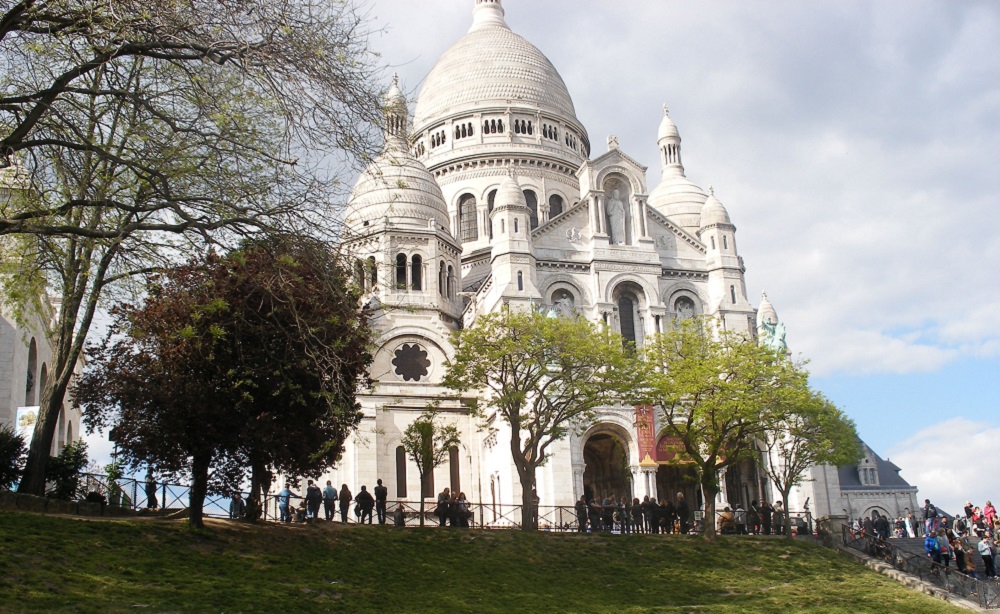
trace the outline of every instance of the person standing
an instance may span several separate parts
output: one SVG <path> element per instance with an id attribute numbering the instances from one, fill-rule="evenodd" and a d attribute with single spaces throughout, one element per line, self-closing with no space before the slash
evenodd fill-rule
<path id="1" fill-rule="evenodd" d="M 397 507 L 393 514 L 393 522 L 394 526 L 399 527 L 405 527 L 405 515 L 404 508 L 401 502 Z"/>
<path id="2" fill-rule="evenodd" d="M 242 498 L 241 493 L 237 492 L 231 502 L 229 511 L 231 519 L 237 520 L 243 518 L 245 514 L 245 502 Z"/>
<path id="3" fill-rule="evenodd" d="M 641 504 L 641 510 L 643 517 L 644 528 L 646 533 L 652 533 L 651 518 L 651 504 L 649 495 L 645 495 Z"/>
<path id="4" fill-rule="evenodd" d="M 675 511 L 680 523 L 680 532 L 682 535 L 688 533 L 688 529 L 689 509 L 682 492 L 677 492 L 674 505 Z"/>
<path id="5" fill-rule="evenodd" d="M 774 507 L 766 500 L 761 503 L 760 510 L 760 515 L 762 527 L 760 532 L 764 535 L 770 535 L 772 531 L 772 523 Z"/>
<path id="6" fill-rule="evenodd" d="M 578 525 L 578 532 L 582 533 L 586 533 L 587 529 L 587 524 L 588 508 L 585 495 L 581 495 L 575 506 L 575 510 L 577 515 Z"/>
<path id="7" fill-rule="evenodd" d="M 376 516 L 377 514 L 378 524 L 384 525 L 386 521 L 386 516 L 387 488 L 383 484 L 382 479 L 377 479 L 377 485 L 374 489 Z"/>
<path id="8" fill-rule="evenodd" d="M 286 483 L 283 490 L 279 492 L 276 496 L 278 503 L 281 523 L 282 522 L 290 523 L 292 519 L 290 508 L 290 498 L 299 496 L 290 491 L 289 484 Z"/>
<path id="9" fill-rule="evenodd" d="M 349 505 L 353 498 L 352 494 L 346 483 L 344 483 L 339 493 L 339 497 L 341 520 L 342 523 L 348 523 L 349 511 Z"/>
<path id="10" fill-rule="evenodd" d="M 322 492 L 318 485 L 315 484 L 313 480 L 308 480 L 305 500 L 307 505 L 307 520 L 313 520 L 318 519 L 318 512 L 323 499 Z"/>
<path id="11" fill-rule="evenodd" d="M 636 497 L 632 499 L 631 511 L 633 523 L 633 528 L 635 533 L 645 533 L 644 519 L 642 505 L 639 499 Z"/>
<path id="12" fill-rule="evenodd" d="M 151 471 L 146 473 L 145 484 L 145 492 L 147 500 L 146 507 L 148 509 L 157 509 L 158 505 L 157 497 L 156 496 L 157 486 Z"/>
<path id="13" fill-rule="evenodd" d="M 984 537 L 980 539 L 977 548 L 980 555 L 983 561 L 986 580 L 992 580 L 996 578 L 997 574 L 993 549 L 989 539 Z"/>
<path id="14" fill-rule="evenodd" d="M 938 528 L 938 513 L 935 506 L 927 499 L 925 499 L 925 504 L 923 507 L 924 530 L 927 535 L 935 534 Z"/>
<path id="15" fill-rule="evenodd" d="M 734 519 L 736 527 L 736 533 L 739 535 L 748 535 L 747 526 L 747 512 L 743 509 L 741 504 L 737 504 L 734 514 Z"/>
<path id="16" fill-rule="evenodd" d="M 337 490 L 332 485 L 331 481 L 328 480 L 324 489 L 323 490 L 323 502 L 326 521 L 332 521 L 334 517 L 336 509 L 338 497 Z"/>
<path id="17" fill-rule="evenodd" d="M 439 526 L 444 527 L 448 518 L 451 504 L 450 488 L 446 487 L 437 497 L 437 506 L 435 509 L 435 515 L 437 515 L 439 519 Z"/>
<path id="18" fill-rule="evenodd" d="M 359 493 L 355 499 L 356 503 L 360 510 L 359 524 L 365 524 L 366 517 L 368 525 L 372 523 L 372 511 L 375 504 L 375 501 L 371 494 L 366 490 L 366 486 L 362 485 Z"/>

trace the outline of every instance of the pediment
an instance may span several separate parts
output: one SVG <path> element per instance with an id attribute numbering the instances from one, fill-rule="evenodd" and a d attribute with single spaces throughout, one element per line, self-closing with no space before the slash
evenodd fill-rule
<path id="1" fill-rule="evenodd" d="M 664 250 L 671 251 L 680 257 L 689 256 L 687 257 L 703 256 L 707 253 L 704 243 L 684 230 L 651 207 L 647 206 L 646 208 L 650 234 L 653 238 L 658 251 L 663 252 Z"/>

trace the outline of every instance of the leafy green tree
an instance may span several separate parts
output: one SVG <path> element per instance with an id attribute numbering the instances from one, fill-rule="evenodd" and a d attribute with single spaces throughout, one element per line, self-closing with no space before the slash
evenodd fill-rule
<path id="1" fill-rule="evenodd" d="M 691 319 L 684 321 L 672 330 L 648 339 L 643 351 L 646 367 L 643 383 L 648 402 L 660 408 L 666 433 L 679 438 L 684 447 L 684 453 L 697 469 L 705 501 L 705 537 L 712 540 L 715 536 L 715 500 L 720 490 L 719 471 L 743 460 L 755 460 L 759 453 L 755 443 L 770 422 L 767 417 L 774 407 L 782 406 L 784 396 L 805 386 L 805 374 L 782 354 L 757 344 L 755 340 L 741 334 L 712 331 L 708 319 Z"/>
<path id="2" fill-rule="evenodd" d="M 347 162 L 364 160 L 374 151 L 381 101 L 374 56 L 367 49 L 367 29 L 350 2 L 322 0 L 270 0 L 174 2 L 170 0 L 15 0 L 0 7 L 0 47 L 5 58 L 0 70 L 0 254 L 4 299 L 23 310 L 21 322 L 37 317 L 50 325 L 46 335 L 54 351 L 20 490 L 42 494 L 45 466 L 61 408 L 100 303 L 134 299 L 142 291 L 142 274 L 179 263 L 217 243 L 229 249 L 247 236 L 283 231 L 329 238 L 337 233 L 330 205 L 341 201 L 346 184 L 340 174 Z M 61 298 L 54 306 L 43 301 L 45 294 Z"/>
<path id="3" fill-rule="evenodd" d="M 439 421 L 440 413 L 436 408 L 430 407 L 424 412 L 405 429 L 401 441 L 403 448 L 417 466 L 421 482 L 419 517 L 420 526 L 424 526 L 425 497 L 431 476 L 435 468 L 443 464 L 449 457 L 449 450 L 461 444 L 461 437 L 457 428 L 451 424 L 444 424 Z"/>
<path id="4" fill-rule="evenodd" d="M 862 452 L 854 423 L 839 409 L 819 393 L 807 388 L 797 388 L 784 395 L 781 404 L 768 413 L 768 424 L 759 437 L 768 453 L 763 469 L 781 493 L 783 500 L 787 502 L 792 488 L 802 483 L 809 468 L 818 465 L 831 465 L 838 466 L 856 463 L 862 458 Z M 791 522 L 786 522 L 785 533 L 788 538 L 792 537 Z"/>
<path id="5" fill-rule="evenodd" d="M 18 481 L 23 465 L 27 448 L 23 436 L 10 426 L 4 425 L 0 427 L 0 490 L 7 490 Z"/>
<path id="6" fill-rule="evenodd" d="M 595 408 L 614 403 L 630 388 L 632 381 L 631 361 L 620 336 L 580 317 L 551 317 L 538 312 L 517 312 L 505 310 L 482 317 L 471 327 L 454 334 L 455 356 L 449 363 L 444 385 L 458 392 L 473 394 L 472 409 L 479 417 L 488 421 L 495 416 L 504 421 L 510 429 L 510 451 L 522 488 L 522 527 L 526 530 L 535 530 L 536 516 L 533 512 L 536 469 L 546 463 L 550 446 L 593 418 Z"/>
<path id="7" fill-rule="evenodd" d="M 87 444 L 82 439 L 65 445 L 63 449 L 57 457 L 53 457 L 48 464 L 46 481 L 55 483 L 51 496 L 56 499 L 71 500 L 77 495 L 80 479 L 80 473 L 88 464 Z"/>
<path id="8" fill-rule="evenodd" d="M 251 469 L 254 500 L 259 504 L 261 484 L 270 469 L 294 474 L 318 473 L 330 467 L 341 455 L 345 439 L 361 418 L 355 392 L 367 378 L 371 337 L 365 314 L 357 308 L 359 295 L 336 255 L 321 242 L 290 238 L 252 242 L 225 257 L 215 256 L 168 271 L 150 287 L 148 300 L 141 306 L 124 305 L 116 308 L 114 332 L 93 353 L 92 367 L 82 377 L 74 396 L 90 429 L 114 425 L 123 459 L 131 468 L 151 464 L 162 470 L 191 475 L 189 516 L 192 525 L 201 527 L 203 502 L 207 492 L 231 493 Z"/>

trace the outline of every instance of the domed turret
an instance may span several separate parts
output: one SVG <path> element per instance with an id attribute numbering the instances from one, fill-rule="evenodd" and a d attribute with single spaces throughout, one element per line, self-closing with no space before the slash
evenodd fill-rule
<path id="1" fill-rule="evenodd" d="M 771 326 L 775 325 L 779 322 L 778 317 L 774 308 L 767 297 L 766 292 L 762 292 L 761 302 L 758 308 L 756 324 L 757 323 L 758 330 L 762 329 L 763 325 L 767 324 Z"/>
<path id="2" fill-rule="evenodd" d="M 649 205 L 672 221 L 693 234 L 701 225 L 701 211 L 707 196 L 701 188 L 686 178 L 681 159 L 681 138 L 676 125 L 670 117 L 668 109 L 664 104 L 663 115 L 658 132 L 658 147 L 660 151 L 662 171 L 662 179 L 649 196 Z"/>
<path id="3" fill-rule="evenodd" d="M 700 212 L 700 228 L 705 228 L 714 225 L 732 225 L 728 212 L 722 203 L 715 197 L 713 188 L 710 185 L 709 194 Z"/>
<path id="4" fill-rule="evenodd" d="M 441 189 L 425 166 L 409 152 L 406 135 L 407 111 L 406 101 L 395 76 L 387 94 L 385 109 L 386 120 L 383 152 L 372 162 L 358 180 L 348 202 L 345 224 L 350 232 L 359 233 L 379 220 L 390 219 L 395 226 L 408 225 L 421 228 L 436 227 L 447 229 L 449 225 L 447 208 Z"/>

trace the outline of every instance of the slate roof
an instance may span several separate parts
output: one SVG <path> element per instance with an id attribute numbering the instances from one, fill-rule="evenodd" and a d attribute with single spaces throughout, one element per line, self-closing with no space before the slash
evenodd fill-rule
<path id="1" fill-rule="evenodd" d="M 861 442 L 866 453 L 874 459 L 878 474 L 879 486 L 861 484 L 857 464 L 838 466 L 838 476 L 841 490 L 864 490 L 868 491 L 913 489 L 917 490 L 898 474 L 901 469 L 892 462 L 882 458 L 865 443 Z"/>

